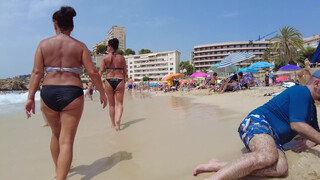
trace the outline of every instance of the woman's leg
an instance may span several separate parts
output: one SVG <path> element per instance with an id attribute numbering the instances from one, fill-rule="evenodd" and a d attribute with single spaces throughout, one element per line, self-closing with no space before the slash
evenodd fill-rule
<path id="1" fill-rule="evenodd" d="M 41 108 L 42 114 L 44 118 L 48 124 L 51 128 L 52 134 L 51 138 L 50 147 L 51 155 L 55 165 L 55 177 L 57 174 L 57 164 L 59 153 L 59 148 L 60 150 L 59 144 L 59 140 L 61 128 L 60 117 L 59 112 L 57 112 L 51 109 L 41 100 Z"/>
<path id="2" fill-rule="evenodd" d="M 72 102 L 60 112 L 61 127 L 61 131 L 59 139 L 59 145 L 60 149 L 57 164 L 57 180 L 65 180 L 70 169 L 71 164 L 73 156 L 73 148 L 74 140 L 79 122 L 82 115 L 84 102 L 84 98 L 83 95 Z"/>
<path id="3" fill-rule="evenodd" d="M 123 108 L 123 104 L 124 96 L 125 86 L 124 81 L 121 81 L 118 85 L 116 89 L 115 95 L 116 97 L 117 114 L 116 126 L 116 130 L 120 130 L 121 116 L 122 118 Z"/>
<path id="4" fill-rule="evenodd" d="M 112 125 L 111 126 L 112 128 L 116 128 L 115 121 L 115 100 L 114 93 L 115 93 L 113 89 L 110 84 L 106 81 L 105 85 L 105 89 L 109 103 L 109 114 L 111 121 Z"/>

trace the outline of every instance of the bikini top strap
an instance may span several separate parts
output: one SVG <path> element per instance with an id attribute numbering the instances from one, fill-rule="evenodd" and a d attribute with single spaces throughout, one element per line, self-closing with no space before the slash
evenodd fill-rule
<path id="1" fill-rule="evenodd" d="M 72 72 L 79 75 L 82 75 L 82 68 L 78 67 L 67 68 L 59 67 L 45 67 L 46 72 L 53 72 L 58 71 L 62 72 L 66 71 L 68 72 Z"/>

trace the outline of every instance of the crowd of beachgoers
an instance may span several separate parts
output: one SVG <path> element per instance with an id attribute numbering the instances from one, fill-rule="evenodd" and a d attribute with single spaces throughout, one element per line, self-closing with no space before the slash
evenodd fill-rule
<path id="1" fill-rule="evenodd" d="M 127 81 L 126 88 L 134 92 L 145 92 L 143 91 L 152 92 L 165 92 L 163 93 L 172 92 L 182 92 L 186 93 L 197 90 L 207 90 L 207 94 L 211 95 L 215 93 L 233 92 L 234 91 L 248 89 L 254 87 L 259 87 L 278 86 L 289 87 L 297 84 L 293 79 L 287 78 L 277 81 L 271 76 L 270 78 L 263 80 L 259 80 L 254 74 L 250 73 L 246 73 L 232 74 L 227 77 L 218 77 L 214 72 L 212 76 L 208 75 L 207 77 L 197 78 L 188 78 L 174 79 L 170 82 L 166 81 L 153 81 L 155 82 L 148 81 L 132 82 L 132 89 L 129 88 L 130 85 Z"/>

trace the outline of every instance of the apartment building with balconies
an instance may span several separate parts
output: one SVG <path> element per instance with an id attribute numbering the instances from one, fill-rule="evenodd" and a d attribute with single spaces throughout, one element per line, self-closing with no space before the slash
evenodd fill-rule
<path id="1" fill-rule="evenodd" d="M 181 53 L 176 50 L 171 51 L 143 54 L 137 55 L 133 55 L 125 56 L 126 61 L 127 65 L 128 77 L 130 77 L 136 82 L 140 81 L 143 77 L 149 77 L 149 78 L 152 82 L 159 81 L 161 80 L 163 76 L 170 74 L 177 73 L 179 72 L 179 68 L 180 58 Z"/>
<path id="2" fill-rule="evenodd" d="M 115 38 L 117 38 L 119 41 L 119 46 L 118 48 L 123 51 L 127 50 L 126 49 L 126 34 L 125 27 L 113 26 L 112 27 L 108 32 L 107 34 L 107 38 L 97 43 L 93 46 L 94 53 L 98 45 L 107 45 L 109 40 Z"/>
<path id="3" fill-rule="evenodd" d="M 318 45 L 320 40 L 320 35 L 314 35 L 310 37 L 303 38 L 304 46 L 303 44 L 304 48 L 305 48 L 309 46 L 316 48 L 317 48 Z"/>
<path id="4" fill-rule="evenodd" d="M 193 57 L 193 63 L 196 71 L 206 70 L 215 64 L 221 62 L 224 58 L 233 53 L 240 52 L 246 52 L 255 55 L 255 56 L 254 60 L 256 61 L 260 61 L 261 60 L 263 55 L 266 48 L 270 48 L 271 46 L 271 42 L 269 41 L 246 41 L 242 42 L 231 42 L 211 44 L 194 46 Z M 245 67 L 254 62 L 254 61 L 251 60 L 252 61 L 247 61 L 235 64 L 236 65 L 240 67 L 240 68 Z"/>

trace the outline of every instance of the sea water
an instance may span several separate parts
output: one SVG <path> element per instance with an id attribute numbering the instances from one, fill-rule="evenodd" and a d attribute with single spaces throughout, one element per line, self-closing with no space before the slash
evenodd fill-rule
<path id="1" fill-rule="evenodd" d="M 8 91 L 6 92 L 2 92 L 0 95 L 0 115 L 8 114 L 12 114 L 23 113 L 24 111 L 24 105 L 27 100 L 28 94 L 28 92 L 24 92 L 22 93 L 19 91 Z M 35 95 L 36 111 L 39 111 L 40 107 L 40 93 L 38 90 Z"/>

